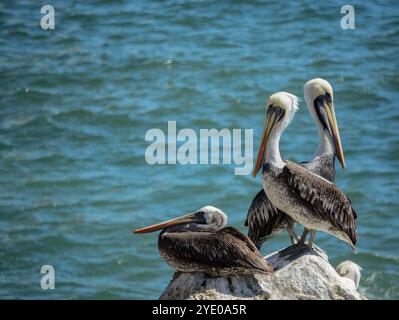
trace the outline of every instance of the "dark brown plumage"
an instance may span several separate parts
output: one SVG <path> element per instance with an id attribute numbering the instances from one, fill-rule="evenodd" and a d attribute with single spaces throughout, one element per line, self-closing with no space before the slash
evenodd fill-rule
<path id="1" fill-rule="evenodd" d="M 291 230 L 294 226 L 295 222 L 292 218 L 285 213 L 274 206 L 267 197 L 263 189 L 258 192 L 258 193 L 253 200 L 249 209 L 248 210 L 247 218 L 245 222 L 245 226 L 248 226 L 248 236 L 254 243 L 259 250 L 263 243 L 276 235 L 285 229 Z"/>
<path id="2" fill-rule="evenodd" d="M 263 189 L 258 192 L 258 193 L 253 200 L 248 210 L 245 226 L 249 227 L 248 232 L 248 236 L 260 250 L 263 243 L 276 235 L 286 228 L 291 237 L 293 236 L 293 230 L 295 222 L 291 217 L 284 212 L 276 208 L 267 197 Z M 334 161 L 335 157 L 333 154 L 326 154 L 315 158 L 308 162 L 304 162 L 299 164 L 310 171 L 319 175 L 330 181 L 334 181 L 335 173 Z"/>
<path id="3" fill-rule="evenodd" d="M 291 161 L 287 161 L 279 177 L 289 186 L 290 192 L 301 202 L 301 206 L 307 207 L 308 211 L 311 215 L 310 218 L 314 218 L 317 221 L 327 221 L 331 226 L 330 232 L 341 231 L 347 235 L 354 247 L 358 239 L 355 222 L 357 215 L 352 206 L 350 201 L 342 191 L 334 184 L 322 179 L 315 179 L 314 176 L 307 174 L 303 167 Z"/>
<path id="4" fill-rule="evenodd" d="M 159 230 L 163 230 L 160 234 L 158 240 L 158 246 L 160 254 L 169 265 L 176 270 L 182 272 L 200 272 L 205 273 L 211 276 L 223 276 L 241 274 L 272 273 L 273 267 L 264 259 L 259 251 L 250 239 L 239 231 L 231 227 L 225 227 L 227 220 L 227 215 L 217 208 L 210 206 L 206 206 L 190 214 L 164 222 L 144 228 L 136 229 L 135 233 L 153 232 Z"/>
<path id="5" fill-rule="evenodd" d="M 186 232 L 162 232 L 159 237 L 158 246 L 161 255 L 166 262 L 178 271 L 185 272 L 202 272 L 212 276 L 224 276 L 238 274 L 271 273 L 273 270 L 272 266 L 265 260 L 250 239 L 239 231 L 231 227 L 227 227 L 215 232 L 204 231 Z"/>

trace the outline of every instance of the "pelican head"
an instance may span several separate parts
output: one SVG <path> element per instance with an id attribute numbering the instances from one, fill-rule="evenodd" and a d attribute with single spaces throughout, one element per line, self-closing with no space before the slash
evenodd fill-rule
<path id="1" fill-rule="evenodd" d="M 340 161 L 342 168 L 346 167 L 338 126 L 335 114 L 333 99 L 333 90 L 331 85 L 326 80 L 319 78 L 308 81 L 304 86 L 304 94 L 307 106 L 315 121 L 319 129 L 320 134 L 325 134 L 328 138 L 335 149 L 335 153 Z"/>
<path id="2" fill-rule="evenodd" d="M 336 268 L 337 273 L 341 276 L 344 277 L 351 279 L 355 284 L 356 288 L 358 288 L 361 276 L 361 272 L 362 268 L 358 265 L 352 261 L 346 260 L 338 265 Z"/>
<path id="3" fill-rule="evenodd" d="M 286 92 L 278 92 L 269 97 L 266 107 L 266 119 L 261 142 L 258 153 L 256 164 L 252 173 L 255 178 L 261 166 L 266 159 L 265 152 L 268 142 L 272 136 L 278 139 L 283 131 L 291 121 L 295 113 L 298 109 L 299 99 L 295 96 Z"/>
<path id="4" fill-rule="evenodd" d="M 171 220 L 153 225 L 143 228 L 134 230 L 134 233 L 145 233 L 157 231 L 163 229 L 172 231 L 189 231 L 202 230 L 217 231 L 223 228 L 227 223 L 227 216 L 224 212 L 217 208 L 212 206 L 206 206 L 196 211 Z"/>

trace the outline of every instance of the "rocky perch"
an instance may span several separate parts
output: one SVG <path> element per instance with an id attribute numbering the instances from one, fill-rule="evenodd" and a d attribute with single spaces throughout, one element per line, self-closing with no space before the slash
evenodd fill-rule
<path id="1" fill-rule="evenodd" d="M 166 300 L 179 300 L 183 299 L 210 300 L 219 299 L 223 300 L 250 299 L 262 300 L 283 299 L 307 299 L 360 300 L 366 298 L 359 294 L 353 281 L 347 278 L 341 277 L 330 264 L 327 256 L 321 249 L 317 248 L 312 250 L 306 247 L 291 246 L 264 257 L 273 265 L 275 272 L 270 275 L 257 274 L 253 275 L 241 275 L 213 278 L 201 273 L 176 273 L 168 286 L 159 299 Z"/>

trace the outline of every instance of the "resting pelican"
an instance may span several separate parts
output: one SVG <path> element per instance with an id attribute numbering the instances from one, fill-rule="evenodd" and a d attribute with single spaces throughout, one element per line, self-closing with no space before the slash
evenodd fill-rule
<path id="1" fill-rule="evenodd" d="M 238 274 L 272 273 L 273 268 L 261 255 L 256 247 L 249 238 L 236 229 L 231 227 L 225 227 L 227 220 L 227 215 L 217 208 L 210 206 L 205 206 L 197 211 L 168 221 L 140 229 L 137 229 L 133 232 L 138 233 L 152 232 L 163 229 L 158 238 L 158 247 L 161 255 L 166 262 L 177 271 L 184 272 L 202 272 L 212 276 L 224 276 Z"/>
<path id="2" fill-rule="evenodd" d="M 344 277 L 351 279 L 354 283 L 357 289 L 358 287 L 360 282 L 361 276 L 361 272 L 362 268 L 358 265 L 352 261 L 346 260 L 339 264 L 336 268 L 337 273 L 341 276 Z"/>
<path id="3" fill-rule="evenodd" d="M 310 233 L 309 248 L 313 245 L 316 230 L 327 232 L 346 242 L 356 251 L 355 245 L 358 239 L 355 222 L 356 214 L 351 205 L 350 201 L 336 185 L 296 163 L 282 160 L 279 149 L 279 141 L 282 133 L 292 120 L 295 113 L 298 108 L 298 99 L 290 93 L 280 92 L 269 97 L 266 121 L 261 142 L 255 167 L 253 171 L 254 178 L 262 165 L 263 185 L 265 193 L 275 207 L 289 215 L 295 221 L 303 225 Z M 333 112 L 329 109 L 325 109 L 326 116 L 330 119 L 329 123 L 334 123 Z"/>
<path id="4" fill-rule="evenodd" d="M 331 85 L 324 79 L 317 78 L 308 81 L 304 87 L 304 94 L 307 106 L 317 126 L 319 137 L 319 144 L 314 153 L 313 157 L 310 161 L 300 163 L 303 167 L 332 182 L 335 180 L 335 156 L 337 156 L 341 164 L 342 168 L 346 167 L 341 144 L 338 126 L 336 121 L 333 100 L 333 90 Z M 247 218 L 244 225 L 249 226 L 248 235 L 258 248 L 260 249 L 264 241 L 269 239 L 284 229 L 287 229 L 292 242 L 298 241 L 294 228 L 295 221 L 288 215 L 273 206 L 262 188 L 254 198 L 248 211 Z M 299 242 L 304 243 L 308 232 L 306 228 Z"/>

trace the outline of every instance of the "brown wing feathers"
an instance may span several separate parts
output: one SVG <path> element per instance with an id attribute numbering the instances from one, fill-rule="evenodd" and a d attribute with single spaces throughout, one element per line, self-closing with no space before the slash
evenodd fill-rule
<path id="1" fill-rule="evenodd" d="M 166 233 L 159 236 L 163 238 L 159 243 L 160 249 L 168 252 L 175 257 L 177 263 L 182 264 L 192 264 L 218 268 L 226 268 L 249 267 L 257 269 L 262 272 L 272 272 L 273 268 L 262 256 L 250 239 L 236 229 L 230 227 L 226 227 L 217 232 L 195 232 L 185 233 L 187 232 Z M 211 252 L 208 248 L 212 248 Z"/>
<path id="2" fill-rule="evenodd" d="M 245 226 L 249 226 L 248 235 L 258 248 L 262 247 L 262 243 L 287 226 L 294 223 L 290 217 L 283 212 L 277 209 L 268 199 L 263 189 L 262 189 L 254 198 L 248 211 L 247 218 L 245 222 Z"/>
<path id="3" fill-rule="evenodd" d="M 322 179 L 316 179 L 300 166 L 292 162 L 288 161 L 283 170 L 282 174 L 290 186 L 290 188 L 297 196 L 303 200 L 313 214 L 319 219 L 327 220 L 335 227 L 346 233 L 349 237 L 355 246 L 358 239 L 355 222 L 356 214 L 352 207 L 349 199 L 334 184 Z"/>

